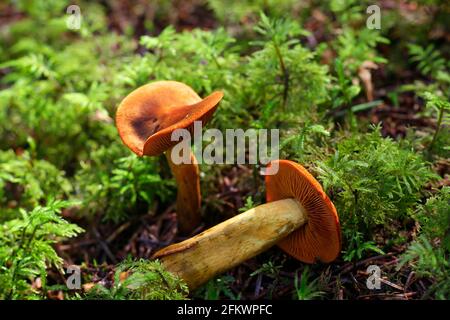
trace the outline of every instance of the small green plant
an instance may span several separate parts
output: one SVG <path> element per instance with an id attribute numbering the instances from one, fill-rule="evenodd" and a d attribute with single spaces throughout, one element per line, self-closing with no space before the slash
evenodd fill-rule
<path id="1" fill-rule="evenodd" d="M 294 295 L 294 299 L 301 300 L 311 300 L 321 298 L 325 293 L 319 289 L 319 280 L 318 278 L 311 280 L 310 272 L 308 267 L 305 267 L 299 278 L 298 273 L 295 274 L 294 284 L 295 288 Z"/>
<path id="2" fill-rule="evenodd" d="M 278 277 L 279 275 L 280 270 L 282 269 L 282 265 L 276 265 L 274 262 L 270 261 L 262 264 L 262 266 L 250 274 L 250 276 L 255 276 L 259 274 L 265 275 L 274 279 Z"/>
<path id="3" fill-rule="evenodd" d="M 267 296 L 271 299 L 276 288 L 280 283 L 288 283 L 289 281 L 285 278 L 280 275 L 280 271 L 281 271 L 283 267 L 283 263 L 277 264 L 270 260 L 268 262 L 264 262 L 261 267 L 256 270 L 250 274 L 251 277 L 258 276 L 261 278 L 264 276 L 270 277 L 271 281 L 267 286 L 268 291 Z"/>
<path id="4" fill-rule="evenodd" d="M 327 97 L 326 86 L 329 80 L 327 76 L 327 67 L 317 64 L 314 53 L 303 47 L 297 37 L 309 34 L 295 22 L 290 20 L 270 19 L 265 15 L 261 13 L 259 22 L 254 30 L 262 36 L 262 40 L 252 41 L 252 45 L 263 48 L 251 54 L 246 73 L 253 102 L 263 108 L 262 115 L 265 109 L 270 108 L 269 114 L 274 118 L 275 107 L 279 111 L 302 112 L 325 101 Z M 274 122 L 264 122 L 260 124 L 267 126 Z"/>
<path id="5" fill-rule="evenodd" d="M 241 208 L 239 208 L 239 212 L 241 213 L 249 210 L 255 207 L 256 206 L 251 196 L 250 196 L 246 198 L 245 205 Z"/>
<path id="6" fill-rule="evenodd" d="M 363 17 L 364 8 L 365 1 L 351 0 L 331 0 L 325 4 L 337 17 L 340 23 L 345 26 L 349 25 L 353 22 L 360 21 Z"/>
<path id="7" fill-rule="evenodd" d="M 406 85 L 405 90 L 411 89 L 420 95 L 423 95 L 426 100 L 434 100 L 429 93 L 425 94 L 426 90 L 435 95 L 448 98 L 450 85 L 450 77 L 449 68 L 450 64 L 445 59 L 443 55 L 433 44 L 429 44 L 426 48 L 416 44 L 409 44 L 408 46 L 410 57 L 410 62 L 417 65 L 417 68 L 422 75 L 427 78 L 432 80 L 432 82 L 419 80 L 415 81 L 413 85 Z"/>
<path id="8" fill-rule="evenodd" d="M 332 109 L 342 106 L 349 107 L 353 99 L 359 94 L 361 90 L 360 86 L 353 84 L 350 78 L 345 75 L 344 67 L 339 57 L 335 61 L 335 70 L 337 77 L 337 83 L 333 86 L 332 95 L 332 102 L 333 100 Z"/>
<path id="9" fill-rule="evenodd" d="M 409 44 L 410 61 L 416 64 L 419 71 L 426 77 L 432 81 L 417 80 L 412 84 L 403 86 L 403 90 L 407 91 L 410 90 L 425 100 L 425 107 L 421 114 L 424 117 L 431 117 L 436 118 L 436 127 L 430 141 L 429 136 L 417 139 L 421 145 L 426 146 L 429 158 L 436 156 L 445 158 L 449 158 L 450 152 L 449 143 L 450 139 L 449 126 L 450 120 L 448 114 L 450 107 L 448 100 L 450 93 L 450 74 L 448 70 L 449 65 L 439 50 L 436 49 L 432 43 L 425 48 L 415 44 Z"/>
<path id="10" fill-rule="evenodd" d="M 113 285 L 109 288 L 103 286 L 98 284 L 91 288 L 85 296 L 78 296 L 78 298 L 102 300 L 185 300 L 188 294 L 188 287 L 183 281 L 176 276 L 165 270 L 162 264 L 158 261 L 147 261 L 143 259 L 135 261 L 128 259 L 118 265 L 115 272 Z"/>
<path id="11" fill-rule="evenodd" d="M 44 206 L 39 206 L 28 212 L 22 209 L 20 211 L 20 217 L 7 221 L 0 225 L 0 279 L 0 299 L 31 299 L 44 298 L 47 274 L 47 268 L 52 267 L 58 268 L 62 272 L 62 261 L 51 245 L 65 238 L 71 238 L 82 232 L 82 228 L 69 223 L 58 214 L 62 209 L 74 205 L 74 203 L 60 200 L 51 200 Z M 44 290 L 40 291 L 32 287 L 32 281 L 39 276 Z"/>
<path id="12" fill-rule="evenodd" d="M 285 16 L 287 11 L 292 11 L 296 4 L 296 0 L 249 0 L 245 1 L 233 0 L 229 0 L 225 2 L 220 0 L 207 0 L 208 4 L 212 9 L 219 20 L 226 23 L 235 24 L 240 24 L 246 29 L 246 25 L 242 23 L 244 21 L 258 18 L 258 13 L 262 10 L 267 13 L 272 17 L 281 17 Z"/>
<path id="13" fill-rule="evenodd" d="M 353 232 L 347 232 L 347 234 L 350 233 L 347 237 L 347 241 L 348 245 L 347 249 L 343 250 L 343 257 L 344 261 L 356 261 L 361 259 L 369 253 L 369 252 L 381 254 L 384 254 L 384 251 L 379 248 L 374 241 L 367 241 L 364 233 L 358 231 Z"/>
<path id="14" fill-rule="evenodd" d="M 450 253 L 450 213 L 449 209 L 450 205 L 450 187 L 444 185 L 436 194 L 429 198 L 427 200 L 425 204 L 420 204 L 414 214 L 414 216 L 420 225 L 420 232 L 425 235 L 429 239 L 433 239 L 437 238 L 441 239 L 441 246 Z"/>
<path id="15" fill-rule="evenodd" d="M 338 37 L 334 46 L 338 54 L 338 56 L 341 60 L 345 70 L 347 71 L 347 76 L 355 76 L 358 70 L 366 60 L 379 64 L 385 63 L 387 62 L 386 58 L 380 56 L 376 49 L 377 45 L 384 43 L 385 44 L 389 43 L 389 40 L 381 35 L 377 30 L 372 30 L 365 28 L 359 30 L 355 30 L 348 28 L 343 31 Z"/>
<path id="16" fill-rule="evenodd" d="M 229 299 L 234 300 L 239 300 L 241 295 L 233 293 L 229 286 L 234 282 L 234 277 L 227 275 L 211 280 L 201 288 L 197 291 L 196 296 L 202 297 L 206 300 L 219 300 L 223 296 Z"/>
<path id="17" fill-rule="evenodd" d="M 0 151 L 0 203 L 4 205 L 8 203 L 15 209 L 19 207 L 31 208 L 38 205 L 47 198 L 52 197 L 61 197 L 68 196 L 72 189 L 72 184 L 64 177 L 64 173 L 53 165 L 45 160 L 34 159 L 28 151 L 20 155 L 15 154 L 12 150 L 7 151 Z M 3 215 L 0 219 L 0 221 L 6 217 Z"/>
<path id="18" fill-rule="evenodd" d="M 450 299 L 450 282 L 448 276 L 450 273 L 450 260 L 448 255 L 442 247 L 435 247 L 424 235 L 411 244 L 401 259 L 400 263 L 397 268 L 400 269 L 406 264 L 410 264 L 419 277 L 424 277 L 434 279 L 433 284 L 428 289 L 424 297 L 426 298 L 433 294 L 437 299 L 446 300 Z"/>
<path id="19" fill-rule="evenodd" d="M 295 160 L 300 163 L 307 162 L 311 158 L 315 159 L 321 152 L 321 146 L 326 144 L 331 133 L 321 124 L 315 124 L 307 121 L 300 129 L 295 129 L 288 131 L 280 146 L 280 149 L 284 158 Z"/>
<path id="20" fill-rule="evenodd" d="M 411 56 L 411 61 L 417 64 L 418 69 L 425 75 L 429 75 L 435 77 L 446 68 L 447 63 L 443 56 L 437 51 L 433 44 L 429 44 L 428 46 L 424 48 L 419 45 L 413 44 L 408 44 L 409 53 Z"/>
<path id="21" fill-rule="evenodd" d="M 443 141 L 444 145 L 435 146 L 437 140 L 443 126 L 447 126 L 450 125 L 450 118 L 449 114 L 450 108 L 450 102 L 443 97 L 440 97 L 430 92 L 425 92 L 423 95 L 426 101 L 426 108 L 433 109 L 433 111 L 437 113 L 437 122 L 436 129 L 434 133 L 431 141 L 428 146 L 428 150 L 431 151 L 434 149 L 438 150 L 445 150 L 448 156 L 449 146 L 444 144 L 449 142 L 449 140 Z"/>

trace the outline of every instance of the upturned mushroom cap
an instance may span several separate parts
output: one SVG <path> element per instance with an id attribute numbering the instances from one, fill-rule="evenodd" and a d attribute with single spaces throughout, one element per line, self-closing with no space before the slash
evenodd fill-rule
<path id="1" fill-rule="evenodd" d="M 317 260 L 327 263 L 333 261 L 339 254 L 341 247 L 341 239 L 339 219 L 335 207 L 323 190 L 321 186 L 309 172 L 301 165 L 288 160 L 277 160 L 279 165 L 279 170 L 276 175 L 266 175 L 266 201 L 270 202 L 290 198 L 296 199 L 303 207 L 307 211 L 308 219 L 306 224 L 290 234 L 278 243 L 279 247 L 287 253 L 299 260 L 308 263 L 313 263 Z"/>
<path id="2" fill-rule="evenodd" d="M 116 115 L 116 124 L 122 141 L 135 153 L 139 156 L 145 155 L 150 156 L 159 155 L 174 146 L 179 141 L 171 141 L 171 135 L 174 130 L 183 128 L 192 132 L 194 121 L 201 121 L 205 123 L 209 121 L 223 96 L 222 92 L 216 91 L 204 99 L 200 98 L 194 90 L 185 84 L 174 81 L 158 81 L 140 87 L 129 94 L 119 105 Z"/>

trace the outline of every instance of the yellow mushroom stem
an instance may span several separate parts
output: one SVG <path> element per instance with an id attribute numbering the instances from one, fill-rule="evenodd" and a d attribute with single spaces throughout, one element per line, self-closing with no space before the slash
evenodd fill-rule
<path id="1" fill-rule="evenodd" d="M 191 238 L 179 243 L 171 245 L 157 252 L 153 257 L 160 260 L 167 270 L 177 275 L 185 281 L 191 290 L 198 287 L 217 275 L 222 273 L 231 268 L 238 265 L 264 251 L 307 222 L 307 216 L 306 211 L 297 200 L 285 199 L 264 204 L 256 207 L 223 222 Z"/>
<path id="2" fill-rule="evenodd" d="M 177 184 L 177 195 L 176 206 L 178 226 L 178 230 L 183 234 L 188 234 L 194 230 L 194 228 L 198 226 L 201 220 L 201 212 L 200 214 L 201 202 L 200 179 L 198 165 L 195 156 L 191 151 L 190 156 L 190 164 L 176 164 L 172 161 L 171 154 L 172 148 L 165 152 L 165 153 L 169 166 Z"/>

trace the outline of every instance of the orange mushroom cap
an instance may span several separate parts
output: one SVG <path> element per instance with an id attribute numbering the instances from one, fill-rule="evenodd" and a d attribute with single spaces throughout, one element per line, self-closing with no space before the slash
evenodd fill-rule
<path id="1" fill-rule="evenodd" d="M 317 181 L 304 167 L 297 163 L 287 160 L 276 160 L 279 165 L 279 170 L 277 174 L 266 176 L 266 201 L 270 202 L 290 198 L 297 200 L 307 212 L 308 220 L 306 224 L 290 234 L 278 243 L 279 247 L 287 253 L 299 260 L 308 263 L 313 263 L 317 260 L 327 263 L 333 261 L 338 255 L 341 249 L 341 237 L 339 220 L 336 209 Z"/>
<path id="2" fill-rule="evenodd" d="M 192 134 L 194 121 L 201 121 L 205 123 L 209 121 L 223 96 L 223 92 L 217 91 L 203 99 L 190 87 L 182 83 L 174 81 L 157 81 L 140 87 L 132 92 L 120 103 L 116 115 L 116 124 L 121 138 L 125 145 L 139 156 L 153 156 L 161 154 L 178 143 L 178 141 L 171 141 L 171 133 L 177 129 L 188 129 Z"/>

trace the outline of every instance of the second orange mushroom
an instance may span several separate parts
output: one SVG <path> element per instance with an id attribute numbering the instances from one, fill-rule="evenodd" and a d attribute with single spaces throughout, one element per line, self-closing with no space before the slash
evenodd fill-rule
<path id="1" fill-rule="evenodd" d="M 116 124 L 121 138 L 125 145 L 139 156 L 155 156 L 165 153 L 169 165 L 178 187 L 176 211 L 177 210 L 178 226 L 180 233 L 189 234 L 200 223 L 201 217 L 200 213 L 201 199 L 199 170 L 197 162 L 193 153 L 190 154 L 190 163 L 175 164 L 172 160 L 171 154 L 172 148 L 180 141 L 171 141 L 171 135 L 177 129 L 186 129 L 192 133 L 195 121 L 200 121 L 204 124 L 210 120 L 223 96 L 223 92 L 217 91 L 203 99 L 190 87 L 182 83 L 174 81 L 157 81 L 138 88 L 125 97 L 119 106 L 116 115 Z"/>

